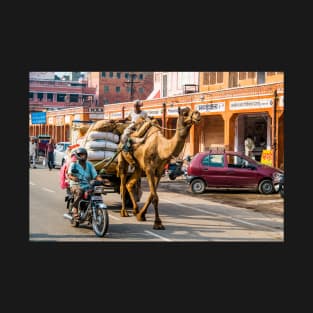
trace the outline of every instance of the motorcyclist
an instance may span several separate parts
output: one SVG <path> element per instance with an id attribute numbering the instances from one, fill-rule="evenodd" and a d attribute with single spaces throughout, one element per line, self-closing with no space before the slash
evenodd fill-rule
<path id="1" fill-rule="evenodd" d="M 100 175 L 98 175 L 96 170 L 94 166 L 91 162 L 87 160 L 88 154 L 86 148 L 80 147 L 76 149 L 75 148 L 74 153 L 77 159 L 77 161 L 71 163 L 69 167 L 67 172 L 70 183 L 70 189 L 74 197 L 72 212 L 73 219 L 79 219 L 78 208 L 79 201 L 82 199 L 84 192 L 90 188 L 90 180 L 96 180 L 103 181 Z"/>

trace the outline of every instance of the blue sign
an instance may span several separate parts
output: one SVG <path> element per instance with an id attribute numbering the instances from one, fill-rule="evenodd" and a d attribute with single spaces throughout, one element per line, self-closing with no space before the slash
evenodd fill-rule
<path id="1" fill-rule="evenodd" d="M 46 112 L 31 112 L 31 123 L 34 124 L 46 124 Z"/>

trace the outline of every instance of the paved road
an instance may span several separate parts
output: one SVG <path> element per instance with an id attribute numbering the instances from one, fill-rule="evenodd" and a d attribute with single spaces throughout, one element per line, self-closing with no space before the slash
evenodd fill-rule
<path id="1" fill-rule="evenodd" d="M 160 200 L 159 205 L 159 213 L 166 230 L 153 230 L 154 215 L 153 208 L 150 204 L 146 217 L 147 222 L 138 222 L 131 212 L 129 217 L 120 217 L 120 196 L 116 193 L 108 194 L 104 196 L 105 203 L 108 205 L 110 222 L 109 230 L 104 238 L 97 238 L 90 227 L 82 226 L 76 229 L 62 216 L 65 212 L 64 191 L 59 188 L 59 169 L 50 171 L 46 168 L 30 169 L 30 215 L 29 240 L 34 241 L 77 241 L 118 242 L 198 242 L 222 241 L 227 242 L 240 241 L 255 241 L 270 242 L 275 241 L 282 242 L 284 238 L 284 216 L 259 212 L 241 207 L 213 201 L 196 196 L 192 196 L 186 192 L 182 182 L 161 183 L 158 192 Z M 141 208 L 148 195 L 148 189 L 145 179 L 143 179 L 143 195 L 139 204 Z M 180 192 L 169 190 L 175 186 Z M 167 187 L 170 183 L 171 187 Z"/>

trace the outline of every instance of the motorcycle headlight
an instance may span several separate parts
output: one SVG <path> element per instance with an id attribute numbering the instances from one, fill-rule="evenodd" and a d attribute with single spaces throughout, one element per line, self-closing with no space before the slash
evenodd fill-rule
<path id="1" fill-rule="evenodd" d="M 97 208 L 103 209 L 107 209 L 107 206 L 103 203 L 98 203 L 97 206 Z"/>

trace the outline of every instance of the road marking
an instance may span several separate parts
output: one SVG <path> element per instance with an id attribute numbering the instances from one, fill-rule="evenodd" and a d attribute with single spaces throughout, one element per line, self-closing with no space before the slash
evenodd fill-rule
<path id="1" fill-rule="evenodd" d="M 109 217 L 116 220 L 120 220 L 120 218 L 114 216 L 110 214 L 109 213 Z"/>
<path id="2" fill-rule="evenodd" d="M 271 230 L 275 229 L 275 228 L 263 225 L 253 223 L 242 220 L 237 218 L 233 218 L 233 217 L 221 214 L 218 214 L 213 212 L 209 212 L 205 210 L 199 208 L 195 208 L 174 202 L 166 199 L 161 199 L 164 201 L 166 201 L 173 204 L 187 208 L 205 213 L 209 215 L 212 215 L 216 217 L 221 217 L 235 221 L 240 223 L 247 224 L 251 226 L 255 226 Z"/>
<path id="3" fill-rule="evenodd" d="M 50 192 L 54 192 L 55 194 L 55 191 L 44 187 L 41 188 L 44 190 Z"/>
<path id="4" fill-rule="evenodd" d="M 35 183 L 31 182 L 28 183 L 31 185 L 37 185 Z"/>
<path id="5" fill-rule="evenodd" d="M 169 239 L 159 235 L 147 230 L 145 230 L 145 232 L 151 235 L 159 238 L 165 241 L 172 241 Z"/>
<path id="6" fill-rule="evenodd" d="M 263 200 L 253 200 L 247 201 L 248 204 L 252 204 L 269 203 L 282 202 L 285 200 L 281 199 L 271 199 L 267 200 L 265 199 Z"/>

